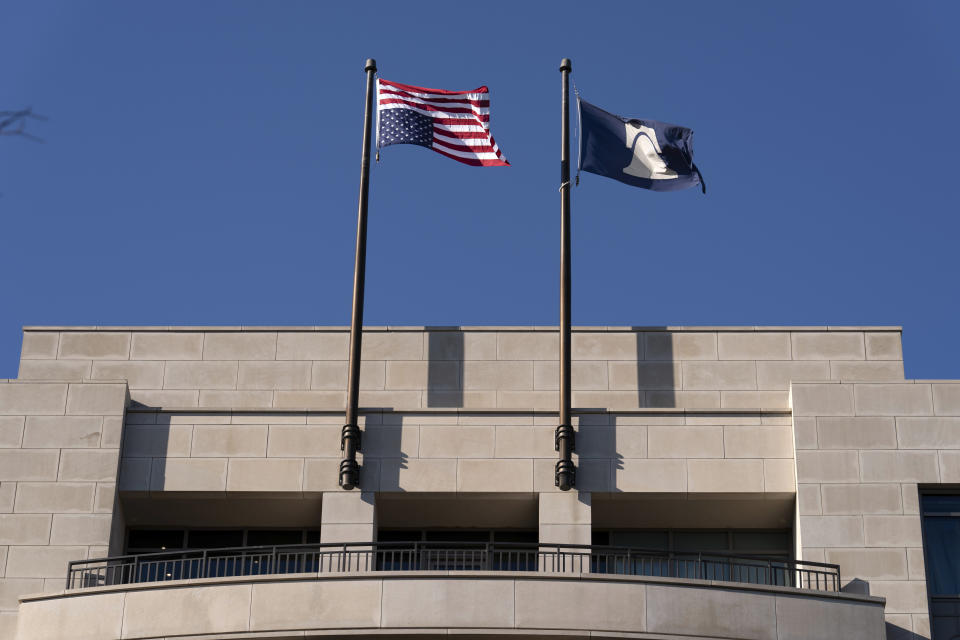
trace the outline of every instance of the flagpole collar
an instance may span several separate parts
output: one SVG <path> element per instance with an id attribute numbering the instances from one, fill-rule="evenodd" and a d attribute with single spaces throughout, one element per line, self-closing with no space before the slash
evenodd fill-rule
<path id="1" fill-rule="evenodd" d="M 366 61 L 364 70 L 368 72 L 372 71 L 376 72 L 377 70 L 376 61 L 369 57 Z"/>
<path id="2" fill-rule="evenodd" d="M 562 58 L 559 70 L 563 71 L 572 72 L 572 65 L 571 60 L 567 58 Z"/>

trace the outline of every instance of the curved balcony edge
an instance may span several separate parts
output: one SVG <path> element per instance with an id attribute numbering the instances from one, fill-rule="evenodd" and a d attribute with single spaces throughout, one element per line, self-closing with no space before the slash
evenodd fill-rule
<path id="1" fill-rule="evenodd" d="M 440 572 L 387 572 L 326 575 L 296 574 L 235 578 L 212 578 L 174 582 L 111 586 L 23 596 L 20 600 L 17 638 L 130 640 L 200 636 L 249 640 L 282 636 L 309 637 L 332 635 L 444 635 L 449 633 L 516 636 L 559 635 L 578 637 L 695 638 L 717 637 L 786 640 L 816 637 L 825 640 L 876 640 L 884 638 L 884 599 L 862 595 L 689 579 L 568 573 Z"/>

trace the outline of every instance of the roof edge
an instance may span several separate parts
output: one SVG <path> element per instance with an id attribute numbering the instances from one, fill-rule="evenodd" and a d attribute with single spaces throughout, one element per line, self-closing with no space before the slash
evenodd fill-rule
<path id="1" fill-rule="evenodd" d="M 620 333 L 643 332 L 785 332 L 903 332 L 903 326 L 891 325 L 839 326 L 835 325 L 817 326 L 740 326 L 730 325 L 680 326 L 598 326 L 581 325 L 572 327 L 573 332 L 599 332 Z M 143 325 L 101 326 L 60 326 L 26 325 L 21 328 L 23 332 L 239 332 L 349 332 L 348 326 L 265 326 L 245 325 L 230 326 L 182 325 L 158 326 Z M 511 325 L 493 326 L 410 326 L 392 325 L 387 326 L 364 326 L 364 332 L 431 332 L 450 331 L 473 332 L 557 332 L 559 327 L 534 325 L 524 326 Z"/>

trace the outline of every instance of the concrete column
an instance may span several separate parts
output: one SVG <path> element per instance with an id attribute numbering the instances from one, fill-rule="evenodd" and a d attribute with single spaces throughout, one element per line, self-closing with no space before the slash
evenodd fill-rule
<path id="1" fill-rule="evenodd" d="M 561 493 L 540 493 L 539 498 L 539 543 L 544 544 L 575 544 L 590 545 L 592 535 L 592 521 L 591 494 L 587 492 L 570 491 Z M 589 572 L 589 550 L 585 549 L 578 553 L 575 549 L 562 549 L 554 556 L 549 548 L 542 550 L 541 563 L 547 570 L 562 571 Z"/>
<path id="2" fill-rule="evenodd" d="M 330 543 L 372 542 L 376 540 L 377 527 L 376 523 L 375 492 L 343 491 L 323 493 L 321 517 L 321 543 Z M 333 553 L 327 555 L 322 570 L 327 571 L 360 571 L 373 569 L 377 563 L 371 547 L 346 547 L 340 555 Z"/>

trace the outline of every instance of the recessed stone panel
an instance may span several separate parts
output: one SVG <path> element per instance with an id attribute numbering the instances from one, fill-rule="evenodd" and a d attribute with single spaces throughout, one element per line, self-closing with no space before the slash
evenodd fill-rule
<path id="1" fill-rule="evenodd" d="M 890 416 L 933 415 L 933 409 L 931 385 L 927 384 L 861 384 L 855 385 L 855 402 L 857 415 L 885 415 Z"/>
<path id="2" fill-rule="evenodd" d="M 123 610 L 123 638 L 139 638 L 172 637 L 188 635 L 217 634 L 246 631 L 249 627 L 251 600 L 251 585 L 204 586 L 200 588 L 180 587 L 165 589 L 154 589 L 127 592 Z"/>
<path id="3" fill-rule="evenodd" d="M 601 333 L 573 332 L 571 338 L 571 360 L 636 360 L 638 356 L 638 343 L 639 335 L 632 333 Z"/>
<path id="4" fill-rule="evenodd" d="M 634 633 L 643 632 L 646 628 L 645 586 L 641 584 L 634 585 L 594 581 L 582 582 L 565 580 L 545 581 L 531 581 L 523 580 L 516 583 L 516 628 L 521 629 L 548 629 L 581 630 L 588 632 L 616 631 Z"/>
<path id="5" fill-rule="evenodd" d="M 280 332 L 277 339 L 276 352 L 276 359 L 281 360 L 347 360 L 349 347 L 349 335 L 347 331 L 335 332 L 326 331 L 305 333 L 293 332 Z"/>
<path id="6" fill-rule="evenodd" d="M 44 332 L 24 331 L 22 340 L 21 359 L 55 359 L 57 355 L 60 333 L 58 332 Z"/>
<path id="7" fill-rule="evenodd" d="M 0 415 L 62 415 L 64 412 L 67 393 L 67 384 L 43 383 L 18 383 L 0 384 Z"/>
<path id="8" fill-rule="evenodd" d="M 687 460 L 688 474 L 688 488 L 690 492 L 714 493 L 718 492 L 725 493 L 762 493 L 764 489 L 764 469 L 762 460 L 736 460 L 732 459 L 718 460 L 692 460 Z"/>
<path id="9" fill-rule="evenodd" d="M 757 366 L 755 362 L 695 362 L 691 361 L 682 363 L 683 389 L 698 390 L 757 390 Z"/>
<path id="10" fill-rule="evenodd" d="M 867 332 L 865 336 L 866 355 L 868 360 L 903 360 L 900 332 L 889 332 L 875 333 Z"/>
<path id="11" fill-rule="evenodd" d="M 19 611 L 19 624 L 21 629 L 28 630 L 32 637 L 50 640 L 95 640 L 120 638 L 123 620 L 125 593 L 115 593 L 63 598 L 52 601 L 37 601 L 24 604 Z"/>
<path id="12" fill-rule="evenodd" d="M 960 417 L 896 417 L 896 423 L 899 447 L 903 449 L 960 449 Z"/>
<path id="13" fill-rule="evenodd" d="M 266 457 L 268 427 L 264 425 L 196 425 L 193 430 L 193 440 L 191 452 L 192 457 L 222 457 L 226 458 L 243 457 Z"/>
<path id="14" fill-rule="evenodd" d="M 267 491 L 288 492 L 298 492 L 302 490 L 303 467 L 303 459 L 266 458 L 268 459 L 242 458 L 232 458 L 229 462 L 227 485 L 227 491 L 263 492 Z"/>
<path id="15" fill-rule="evenodd" d="M 793 432 L 790 426 L 741 426 L 729 425 L 723 427 L 724 441 L 724 457 L 731 458 L 793 458 L 794 452 Z"/>
<path id="16" fill-rule="evenodd" d="M 289 629 L 375 629 L 380 626 L 381 600 L 381 582 L 377 580 L 350 580 L 330 581 L 324 580 L 258 584 L 253 585 L 252 602 L 250 609 L 250 630 L 268 632 Z"/>
<path id="17" fill-rule="evenodd" d="M 19 513 L 88 513 L 93 509 L 95 484 L 87 483 L 19 482 L 17 489 L 15 511 Z"/>
<path id="18" fill-rule="evenodd" d="M 724 458 L 723 426 L 649 426 L 647 430 L 648 448 L 648 457 L 653 458 Z"/>
<path id="19" fill-rule="evenodd" d="M 898 514 L 902 512 L 901 495 L 901 489 L 899 484 L 824 484 L 821 489 L 823 508 L 824 515 L 888 514 Z"/>
<path id="20" fill-rule="evenodd" d="M 799 360 L 865 360 L 865 348 L 864 335 L 859 332 L 797 332 L 792 334 L 793 358 Z"/>
<path id="21" fill-rule="evenodd" d="M 791 360 L 791 342 L 789 333 L 771 332 L 724 333 L 717 334 L 719 360 Z"/>
<path id="22" fill-rule="evenodd" d="M 936 415 L 947 416 L 960 416 L 960 384 L 932 384 L 932 390 Z"/>
<path id="23" fill-rule="evenodd" d="M 687 492 L 687 461 L 680 459 L 676 460 L 664 459 L 626 459 L 616 465 L 614 470 L 616 490 L 627 492 Z"/>
<path id="24" fill-rule="evenodd" d="M 74 415 L 90 415 L 113 416 L 123 415 L 126 408 L 127 388 L 126 383 L 116 384 L 74 384 L 69 385 L 66 407 L 66 413 Z"/>
<path id="25" fill-rule="evenodd" d="M 102 420 L 101 416 L 29 416 L 26 420 L 22 446 L 26 448 L 96 448 L 100 446 Z"/>
<path id="26" fill-rule="evenodd" d="M 78 332 L 68 331 L 61 334 L 59 349 L 59 358 L 64 359 L 81 358 L 79 359 L 125 360 L 129 358 L 130 342 L 130 334 L 123 332 Z"/>
<path id="27" fill-rule="evenodd" d="M 150 491 L 221 492 L 226 489 L 227 468 L 227 458 L 170 458 L 153 460 L 150 479 Z M 125 487 L 121 478 L 121 490 Z"/>
<path id="28" fill-rule="evenodd" d="M 668 635 L 735 638 L 759 640 L 777 640 L 777 628 L 774 595 L 757 593 L 745 597 L 743 593 L 708 588 L 698 589 L 685 586 L 648 585 L 646 590 L 647 632 Z"/>
<path id="29" fill-rule="evenodd" d="M 644 356 L 646 360 L 718 360 L 717 334 L 712 333 L 682 332 L 650 332 L 641 335 L 645 338 Z"/>
<path id="30" fill-rule="evenodd" d="M 228 362 L 204 361 L 202 362 L 167 362 L 165 368 L 164 389 L 183 389 L 187 390 L 206 389 L 235 389 L 237 384 L 238 362 Z"/>
<path id="31" fill-rule="evenodd" d="M 204 334 L 200 333 L 174 332 L 134 332 L 132 336 L 131 353 L 131 360 L 200 360 L 202 356 Z"/>
<path id="32" fill-rule="evenodd" d="M 897 437 L 894 419 L 890 417 L 819 417 L 817 421 L 819 446 L 824 449 L 895 449 L 897 445 Z"/>
<path id="33" fill-rule="evenodd" d="M 240 361 L 239 366 L 237 389 L 283 389 L 287 390 L 300 389 L 309 389 L 311 384 L 311 363 L 289 361 L 279 362 Z"/>

